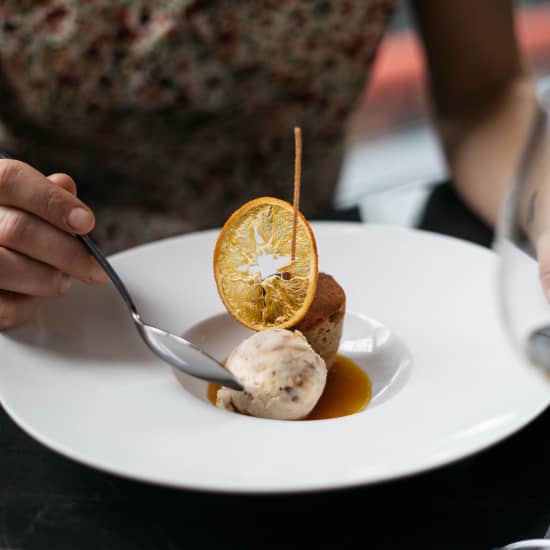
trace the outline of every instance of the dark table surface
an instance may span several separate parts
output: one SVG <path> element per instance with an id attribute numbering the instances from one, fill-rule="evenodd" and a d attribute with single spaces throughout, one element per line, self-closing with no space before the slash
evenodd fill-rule
<path id="1" fill-rule="evenodd" d="M 294 548 L 305 543 L 309 549 L 317 546 L 398 549 L 488 549 L 522 539 L 543 537 L 550 524 L 550 413 L 549 409 L 522 430 L 496 446 L 463 460 L 428 473 L 400 480 L 347 490 L 284 496 L 252 496 L 222 495 L 169 489 L 127 480 L 103 473 L 71 461 L 47 449 L 29 437 L 0 409 L 0 549 L 100 550 L 206 548 Z M 491 232 L 465 209 L 448 185 L 441 185 L 432 194 L 420 227 L 468 239 L 486 245 L 491 244 Z M 355 211 L 326 216 L 354 219 Z"/>

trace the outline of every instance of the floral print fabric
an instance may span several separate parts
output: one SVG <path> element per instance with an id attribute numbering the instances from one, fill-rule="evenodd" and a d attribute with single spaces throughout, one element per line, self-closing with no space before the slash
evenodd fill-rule
<path id="1" fill-rule="evenodd" d="M 95 207 L 97 218 L 96 237 L 106 249 L 112 251 L 181 232 L 220 225 L 232 211 L 248 199 L 265 194 L 291 199 L 293 175 L 293 126 L 301 125 L 304 139 L 302 209 L 310 217 L 329 203 L 337 180 L 346 122 L 364 85 L 370 65 L 393 8 L 392 0 L 4 0 L 0 5 L 0 145 L 46 172 L 65 171 L 76 179 L 81 197 Z"/>

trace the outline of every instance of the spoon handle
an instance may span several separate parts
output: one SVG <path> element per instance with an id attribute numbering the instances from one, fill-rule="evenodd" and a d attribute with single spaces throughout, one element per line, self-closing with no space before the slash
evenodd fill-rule
<path id="1" fill-rule="evenodd" d="M 129 293 L 124 284 L 115 271 L 109 262 L 89 236 L 75 235 L 81 241 L 98 261 L 106 272 L 118 290 L 133 315 L 139 316 L 137 309 Z"/>

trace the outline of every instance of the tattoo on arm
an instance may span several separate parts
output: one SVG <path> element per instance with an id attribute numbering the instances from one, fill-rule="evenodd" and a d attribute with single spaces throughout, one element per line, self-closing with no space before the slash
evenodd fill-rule
<path id="1" fill-rule="evenodd" d="M 537 191 L 535 191 L 531 196 L 529 200 L 527 212 L 527 225 L 531 224 L 534 218 L 536 204 L 537 196 Z"/>

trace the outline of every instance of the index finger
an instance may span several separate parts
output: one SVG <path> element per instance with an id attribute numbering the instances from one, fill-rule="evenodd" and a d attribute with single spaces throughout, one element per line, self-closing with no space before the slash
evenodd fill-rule
<path id="1" fill-rule="evenodd" d="M 9 206 L 32 213 L 64 231 L 81 234 L 87 233 L 91 231 L 95 223 L 94 215 L 88 207 L 64 188 L 55 184 L 38 171 L 27 164 L 19 161 L 0 159 L 0 205 Z"/>

